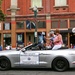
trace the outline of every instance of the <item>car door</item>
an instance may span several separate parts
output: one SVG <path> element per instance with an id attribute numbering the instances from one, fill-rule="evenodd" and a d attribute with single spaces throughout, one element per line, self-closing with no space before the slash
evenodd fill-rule
<path id="1" fill-rule="evenodd" d="M 51 58 L 52 58 L 50 50 L 42 50 L 41 52 L 40 50 L 39 59 L 41 68 L 42 67 L 50 67 Z"/>
<path id="2" fill-rule="evenodd" d="M 24 51 L 21 51 L 20 56 L 20 65 L 24 67 L 24 66 L 27 67 L 25 66 L 30 67 L 30 66 L 33 67 L 31 66 L 37 67 L 35 66 L 39 67 L 43 67 L 47 66 L 49 61 L 50 55 L 48 51 L 46 50 L 38 50 L 38 48 L 34 46 L 32 47 L 25 48 L 27 49 L 23 52 Z"/>
<path id="3" fill-rule="evenodd" d="M 31 67 L 34 66 L 32 67 L 39 65 L 39 52 L 33 51 L 30 49 L 29 49 L 25 51 L 21 51 L 20 56 L 20 66 L 27 67 Z"/>

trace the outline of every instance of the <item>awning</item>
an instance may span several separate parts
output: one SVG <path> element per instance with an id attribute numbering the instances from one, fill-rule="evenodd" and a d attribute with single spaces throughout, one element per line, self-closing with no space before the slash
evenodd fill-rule
<path id="1" fill-rule="evenodd" d="M 68 30 L 60 30 L 60 33 L 68 33 Z"/>
<path id="2" fill-rule="evenodd" d="M 75 28 L 69 28 L 68 31 L 70 33 L 75 33 Z"/>
<path id="3" fill-rule="evenodd" d="M 59 28 L 61 34 L 62 33 L 74 33 L 75 32 L 75 28 L 73 32 L 73 28 L 68 28 L 70 29 L 66 29 L 60 30 Z M 54 29 L 53 31 L 55 31 Z"/>

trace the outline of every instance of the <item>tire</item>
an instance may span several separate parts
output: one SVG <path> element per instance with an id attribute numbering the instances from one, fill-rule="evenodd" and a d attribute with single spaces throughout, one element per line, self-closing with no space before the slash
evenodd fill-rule
<path id="1" fill-rule="evenodd" d="M 69 68 L 69 64 L 67 60 L 68 59 L 66 59 L 62 57 L 57 57 L 59 58 L 55 58 L 52 64 L 52 66 L 54 70 L 62 72 L 63 71 L 67 70 Z"/>
<path id="2" fill-rule="evenodd" d="M 0 70 L 2 70 L 2 71 L 10 69 L 11 65 L 9 59 L 5 57 L 0 57 Z"/>

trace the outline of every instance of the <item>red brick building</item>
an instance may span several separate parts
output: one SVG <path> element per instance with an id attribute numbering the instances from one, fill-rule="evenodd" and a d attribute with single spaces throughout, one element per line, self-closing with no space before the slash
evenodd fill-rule
<path id="1" fill-rule="evenodd" d="M 68 45 L 69 47 L 71 43 L 74 44 L 75 44 L 74 40 L 75 36 L 75 35 L 72 31 L 72 30 L 75 26 L 74 23 L 75 25 L 75 1 L 73 0 L 3 0 L 2 5 L 2 9 L 5 14 L 6 14 L 6 18 L 5 22 L 0 23 L 0 42 L 3 47 L 3 48 L 7 45 L 11 45 L 13 49 L 14 48 L 16 47 L 18 43 L 25 45 L 23 46 L 27 45 L 27 41 L 28 43 L 30 39 L 32 41 L 30 42 L 35 42 L 35 38 L 34 34 L 35 30 L 35 25 L 37 25 L 37 31 L 38 33 L 43 31 L 44 33 L 45 31 L 47 38 L 48 36 L 48 32 L 51 30 L 56 30 L 54 29 L 59 28 L 61 33 L 63 36 L 64 43 L 66 41 L 64 40 L 67 36 L 68 43 Z M 38 10 L 37 18 L 34 17 L 33 7 L 36 6 L 37 6 Z M 31 28 L 29 29 L 27 29 L 27 24 L 29 23 L 31 24 Z"/>

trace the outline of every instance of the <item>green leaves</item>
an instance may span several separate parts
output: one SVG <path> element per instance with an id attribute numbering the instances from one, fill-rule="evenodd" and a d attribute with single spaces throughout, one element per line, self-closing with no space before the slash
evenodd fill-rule
<path id="1" fill-rule="evenodd" d="M 5 16 L 2 10 L 0 10 L 0 21 L 5 21 Z"/>
<path id="2" fill-rule="evenodd" d="M 0 7 L 1 9 L 1 5 L 3 0 L 0 0 Z"/>
<path id="3" fill-rule="evenodd" d="M 0 21 L 4 21 L 5 20 L 5 16 L 2 10 L 1 9 L 1 5 L 3 0 L 0 0 Z"/>

